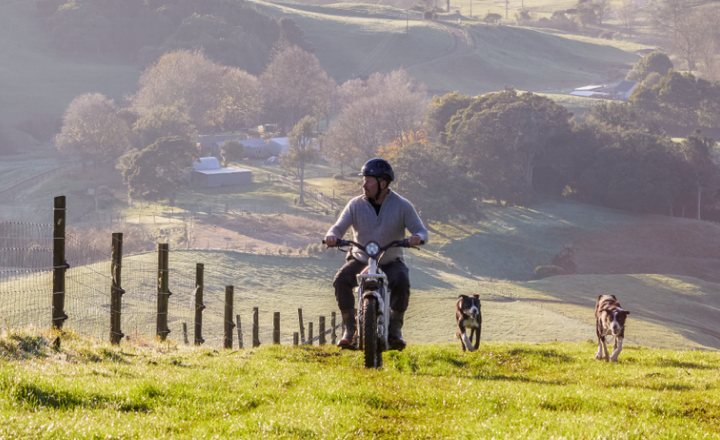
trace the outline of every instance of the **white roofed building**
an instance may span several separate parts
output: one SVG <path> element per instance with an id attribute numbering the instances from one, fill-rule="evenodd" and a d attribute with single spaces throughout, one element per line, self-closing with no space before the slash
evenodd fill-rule
<path id="1" fill-rule="evenodd" d="M 193 169 L 190 173 L 189 177 L 190 185 L 206 187 L 217 187 L 247 184 L 252 182 L 252 171 L 247 169 L 236 167 L 221 167 L 217 158 L 213 157 L 203 157 L 197 162 L 193 162 Z"/>

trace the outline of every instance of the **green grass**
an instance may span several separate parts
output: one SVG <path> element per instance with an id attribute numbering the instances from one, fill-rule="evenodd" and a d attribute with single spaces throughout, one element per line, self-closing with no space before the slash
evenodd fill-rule
<path id="1" fill-rule="evenodd" d="M 0 336 L 0 435 L 9 438 L 369 438 L 543 438 L 720 438 L 720 406 L 718 399 L 720 357 L 714 352 L 657 350 L 635 347 L 626 347 L 616 365 L 593 360 L 596 344 L 544 343 L 485 343 L 474 353 L 462 353 L 457 346 L 444 345 L 410 346 L 403 352 L 385 353 L 385 369 L 378 371 L 364 369 L 358 352 L 341 352 L 332 347 L 263 347 L 256 349 L 217 351 L 154 343 L 114 347 L 69 334 L 62 335 L 60 349 L 51 348 L 50 342 L 56 335 L 14 331 Z"/>

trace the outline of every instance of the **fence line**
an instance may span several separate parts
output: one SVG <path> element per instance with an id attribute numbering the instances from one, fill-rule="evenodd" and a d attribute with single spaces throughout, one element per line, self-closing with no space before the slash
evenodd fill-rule
<path id="1" fill-rule="evenodd" d="M 117 256 L 113 249 L 122 238 L 122 234 L 109 235 L 106 249 L 98 249 L 84 240 L 82 234 L 64 231 L 64 196 L 61 205 L 56 201 L 54 224 L 9 222 L 0 222 L 0 327 L 13 328 L 32 326 L 47 328 L 53 325 L 66 328 L 101 339 L 109 339 L 117 344 L 123 336 L 129 339 L 153 339 L 159 334 L 179 343 L 184 343 L 188 326 L 192 330 L 194 342 L 198 312 L 201 316 L 200 343 L 215 347 L 227 346 L 228 328 L 234 328 L 236 314 L 245 322 L 244 346 L 251 346 L 249 335 L 251 305 L 244 302 L 243 295 L 248 290 L 238 289 L 236 294 L 226 297 L 227 286 L 235 284 L 237 274 L 218 271 L 200 264 L 195 268 L 204 268 L 202 286 L 198 285 L 197 273 L 189 273 L 169 265 L 165 268 L 159 266 L 159 251 L 129 256 Z M 283 328 L 278 327 L 272 318 L 274 311 L 253 307 L 259 316 L 256 331 L 261 344 L 270 343 L 274 340 L 282 344 L 292 344 L 296 327 L 287 325 L 295 319 L 286 314 Z M 167 273 L 167 309 L 158 311 L 158 300 L 164 292 L 159 292 L 158 279 L 163 270 Z M 61 260 L 57 262 L 59 246 L 63 250 Z M 197 291 L 203 292 L 202 300 L 198 304 Z M 58 288 L 58 278 L 62 274 L 63 286 Z M 112 295 L 120 291 L 120 299 Z M 164 320 L 168 328 L 162 328 Z"/>

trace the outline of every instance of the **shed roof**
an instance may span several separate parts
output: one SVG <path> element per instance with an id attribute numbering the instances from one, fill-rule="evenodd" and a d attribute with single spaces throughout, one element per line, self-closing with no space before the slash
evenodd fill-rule
<path id="1" fill-rule="evenodd" d="M 288 138 L 286 137 L 276 137 L 278 138 L 273 138 L 269 139 L 269 143 L 275 143 L 281 146 L 289 146 Z"/>
<path id="2" fill-rule="evenodd" d="M 199 162 L 193 162 L 193 166 L 196 171 L 201 171 L 212 170 L 221 168 L 218 159 L 215 157 L 202 157 L 204 158 L 199 158 Z"/>
<path id="3" fill-rule="evenodd" d="M 579 91 L 578 90 L 571 92 L 570 95 L 585 97 L 604 98 L 611 98 L 611 95 L 607 93 L 596 91 Z"/>
<path id="4" fill-rule="evenodd" d="M 628 92 L 634 88 L 637 83 L 636 82 L 626 81 L 622 80 L 618 85 L 613 88 L 614 91 L 619 92 Z"/>
<path id="5" fill-rule="evenodd" d="M 260 138 L 255 138 L 257 139 L 251 139 L 241 140 L 239 141 L 243 146 L 252 148 L 267 147 L 268 145 L 264 140 Z"/>
<path id="6" fill-rule="evenodd" d="M 598 90 L 604 87 L 603 85 L 590 85 L 581 87 L 575 89 L 575 91 L 593 91 Z"/>
<path id="7" fill-rule="evenodd" d="M 252 173 L 252 171 L 247 169 L 236 167 L 227 167 L 225 168 L 216 169 L 200 170 L 196 170 L 198 173 L 207 175 L 228 174 L 234 174 L 238 173 L 242 174 L 247 173 Z"/>

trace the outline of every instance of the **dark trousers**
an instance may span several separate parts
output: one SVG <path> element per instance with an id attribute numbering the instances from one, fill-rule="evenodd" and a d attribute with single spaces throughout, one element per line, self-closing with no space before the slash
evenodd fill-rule
<path id="1" fill-rule="evenodd" d="M 381 270 L 385 273 L 391 293 L 390 304 L 391 309 L 398 312 L 405 312 L 408 306 L 410 293 L 409 272 L 407 267 L 404 262 L 398 259 L 386 264 L 380 265 Z M 335 289 L 335 294 L 339 309 L 342 311 L 354 309 L 356 306 L 353 289 L 358 286 L 356 276 L 368 265 L 359 261 L 354 258 L 350 257 L 337 273 L 334 279 L 333 285 Z"/>

